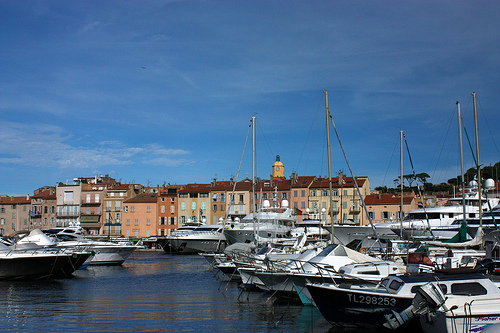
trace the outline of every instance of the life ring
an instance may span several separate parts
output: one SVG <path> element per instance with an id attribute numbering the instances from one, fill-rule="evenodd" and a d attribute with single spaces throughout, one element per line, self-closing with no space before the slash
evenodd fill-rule
<path id="1" fill-rule="evenodd" d="M 367 253 L 367 249 L 363 247 L 359 250 L 360 253 L 365 254 Z"/>

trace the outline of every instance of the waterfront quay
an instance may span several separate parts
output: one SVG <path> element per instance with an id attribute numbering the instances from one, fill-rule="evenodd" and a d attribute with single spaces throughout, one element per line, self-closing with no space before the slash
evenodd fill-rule
<path id="1" fill-rule="evenodd" d="M 1 332 L 210 332 L 340 332 L 326 321 L 315 307 L 302 306 L 300 302 L 279 300 L 268 293 L 242 290 L 236 282 L 229 282 L 218 276 L 203 257 L 198 255 L 180 256 L 167 254 L 163 251 L 135 251 L 124 264 L 119 266 L 92 266 L 75 272 L 72 278 L 41 281 L 17 281 L 1 282 L 0 287 L 3 307 L 0 316 Z"/>

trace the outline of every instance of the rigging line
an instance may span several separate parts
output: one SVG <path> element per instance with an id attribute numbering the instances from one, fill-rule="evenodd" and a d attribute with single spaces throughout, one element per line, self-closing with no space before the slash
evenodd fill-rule
<path id="1" fill-rule="evenodd" d="M 406 137 L 403 133 L 403 136 L 405 143 L 408 155 L 409 160 L 413 174 L 413 175 L 415 179 L 418 192 L 422 202 L 422 205 L 429 229 L 430 233 L 433 238 L 435 241 L 435 237 L 432 231 L 427 213 L 425 207 L 424 199 L 420 190 L 420 189 L 412 160 L 408 145 L 406 138 Z"/>
<path id="2" fill-rule="evenodd" d="M 344 158 L 349 169 L 355 186 L 357 190 L 359 197 L 365 210 L 366 214 L 375 236 L 378 243 L 379 243 L 382 253 L 385 254 L 386 252 L 379 237 L 371 218 L 362 195 L 351 167 L 346 154 L 337 129 L 332 117 L 331 113 L 329 111 L 328 115 L 329 117 L 335 132 L 341 149 L 344 156 Z M 331 221 L 331 222 L 333 226 L 333 221 Z"/>
<path id="3" fill-rule="evenodd" d="M 235 188 L 238 181 L 238 179 L 242 164 L 244 155 L 250 132 L 252 126 L 252 122 L 249 123 L 247 134 L 244 146 L 237 173 L 236 178 L 234 181 L 233 187 L 231 195 L 230 202 L 229 206 L 226 212 L 223 224 L 223 228 L 225 229 L 229 213 L 231 208 L 234 204 L 234 198 Z M 221 243 L 222 241 L 221 237 L 219 237 L 219 241 L 217 248 L 220 250 Z"/>
<path id="4" fill-rule="evenodd" d="M 481 185 L 485 191 L 484 191 L 488 205 L 489 211 L 492 217 L 493 222 L 495 226 L 495 229 L 499 229 L 496 222 L 495 217 L 492 210 L 491 204 L 488 198 L 488 195 L 486 190 L 485 183 L 483 179 L 480 179 Z M 464 126 L 464 129 L 467 139 L 472 155 L 476 168 L 480 168 L 480 165 L 478 165 L 477 160 L 468 135 L 467 131 Z M 479 191 L 478 196 L 482 195 Z M 482 210 L 482 207 L 479 207 L 480 210 Z"/>
<path id="5" fill-rule="evenodd" d="M 395 150 L 398 144 L 399 138 L 395 143 L 395 144 L 392 151 L 391 157 L 390 157 L 388 165 L 386 169 L 386 173 L 385 174 L 382 182 L 382 186 L 385 186 L 385 181 L 389 170 L 390 164 L 391 166 L 393 155 L 394 157 Z"/>
<path id="6" fill-rule="evenodd" d="M 312 153 L 312 148 L 314 145 L 314 138 L 311 134 L 313 131 L 314 125 L 317 124 L 320 112 L 319 112 L 321 104 L 320 103 L 322 102 L 318 102 L 317 112 L 313 121 L 311 124 L 307 138 L 308 138 L 304 144 L 303 148 L 298 161 L 297 163 L 296 170 L 298 170 L 300 164 L 306 148 L 306 145 L 309 140 L 309 138 L 313 138 L 311 140 L 311 144 L 309 148 L 309 152 L 304 170 L 304 174 L 307 174 L 307 170 L 308 162 L 310 161 L 311 151 Z"/>
<path id="7" fill-rule="evenodd" d="M 268 159 L 273 160 L 273 155 L 277 155 L 273 153 L 271 146 L 270 146 L 266 136 L 265 136 L 263 131 L 259 123 L 257 126 L 261 134 L 261 135 L 264 139 L 265 145 L 266 143 L 265 147 L 267 147 L 266 154 L 267 152 L 268 158 Z M 272 155 L 269 155 L 270 154 Z"/>
<path id="8" fill-rule="evenodd" d="M 482 115 L 485 121 L 486 127 L 487 127 L 491 137 L 491 141 L 493 142 L 493 146 L 494 146 L 496 150 L 498 155 L 500 156 L 500 152 L 498 146 L 497 146 L 493 135 L 490 126 L 489 128 L 489 123 L 491 123 L 487 120 L 484 112 L 479 100 L 479 107 Z"/>
<path id="9" fill-rule="evenodd" d="M 440 173 L 439 177 L 435 177 L 436 171 L 437 169 L 438 171 L 438 167 L 443 150 L 448 137 L 448 135 L 456 113 L 457 112 L 453 111 L 448 122 L 448 127 L 446 131 L 445 133 L 444 131 L 444 139 L 442 135 L 439 142 L 442 142 L 441 149 L 439 152 L 435 165 L 433 169 L 433 174 L 431 175 L 431 179 L 436 179 L 436 178 L 440 179 L 441 178 L 441 174 Z M 435 153 L 436 155 L 437 150 L 438 149 L 436 149 L 431 159 L 431 162 L 434 158 Z M 448 152 L 450 151 L 449 149 Z M 446 163 L 446 158 L 445 161 Z"/>

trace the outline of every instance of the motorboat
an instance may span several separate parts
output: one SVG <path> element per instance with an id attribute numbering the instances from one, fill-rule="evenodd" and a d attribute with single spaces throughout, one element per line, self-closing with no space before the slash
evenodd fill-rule
<path id="1" fill-rule="evenodd" d="M 477 275 L 460 281 L 454 281 L 451 285 L 451 291 L 448 285 L 439 281 L 429 282 L 418 289 L 411 305 L 401 313 L 394 312 L 385 316 L 386 322 L 383 326 L 393 329 L 403 327 L 412 319 L 418 317 L 423 332 L 430 333 L 458 333 L 483 332 L 494 325 L 500 325 L 500 292 L 498 285 L 486 278 Z"/>
<path id="2" fill-rule="evenodd" d="M 494 207 L 500 203 L 500 198 L 489 198 L 482 197 L 480 200 L 476 181 L 472 181 L 469 185 L 469 190 L 465 195 L 465 208 L 463 204 L 464 198 L 460 197 L 456 197 L 449 199 L 447 205 L 440 207 L 421 208 L 410 211 L 401 223 L 393 223 L 391 228 L 396 235 L 403 234 L 404 239 L 417 238 L 425 238 L 448 239 L 452 238 L 460 229 L 461 223 L 464 219 L 474 221 L 479 217 L 480 211 L 485 212 Z M 487 179 L 487 189 L 492 187 L 492 179 Z"/>
<path id="3" fill-rule="evenodd" d="M 500 229 L 500 205 L 496 205 L 498 206 L 493 207 L 491 211 L 484 212 L 481 218 L 477 217 L 471 218 L 466 219 L 467 227 L 467 233 L 472 237 L 477 233 L 477 229 L 481 226 L 486 237 L 493 231 Z M 453 226 L 460 225 L 462 221 L 458 220 L 453 222 Z"/>
<path id="4" fill-rule="evenodd" d="M 0 242 L 0 280 L 32 280 L 58 278 L 70 276 L 91 254 L 90 252 L 82 252 L 78 253 L 61 249 L 57 250 L 41 249 L 37 247 L 31 249 L 25 248 L 20 250 L 16 250 Z"/>
<path id="5" fill-rule="evenodd" d="M 315 273 L 293 272 L 289 273 L 288 276 L 292 283 L 300 299 L 304 305 L 314 305 L 314 301 L 306 285 L 309 283 L 326 283 L 330 282 L 340 285 L 351 284 L 349 285 L 364 284 L 369 284 L 376 285 L 383 278 L 393 274 L 402 273 L 402 267 L 393 261 L 383 260 L 376 260 L 376 261 L 346 264 L 336 271 L 324 268 Z"/>
<path id="6" fill-rule="evenodd" d="M 262 207 L 257 213 L 251 213 L 240 220 L 236 223 L 226 223 L 229 225 L 224 230 L 224 235 L 228 245 L 236 243 L 251 243 L 256 241 L 255 235 L 265 238 L 284 239 L 291 238 L 291 232 L 296 222 L 297 218 L 293 213 L 292 209 L 288 208 L 288 200 L 282 200 L 281 207 L 271 206 L 269 200 L 264 200 Z"/>
<path id="7" fill-rule="evenodd" d="M 89 239 L 84 237 L 80 227 L 72 227 L 70 228 L 53 228 L 43 232 L 38 229 L 33 230 L 26 236 L 17 241 L 17 244 L 25 244 L 34 243 L 40 246 L 49 247 L 55 247 L 69 249 L 74 249 L 90 251 L 95 254 L 89 258 L 88 264 L 93 265 L 120 265 L 138 248 L 130 243 L 126 244 L 109 241 L 95 240 Z"/>
<path id="8" fill-rule="evenodd" d="M 317 307 L 325 318 L 334 325 L 356 326 L 361 325 L 375 325 L 379 326 L 385 323 L 385 315 L 389 315 L 394 312 L 399 313 L 410 307 L 418 289 L 431 281 L 435 281 L 442 290 L 446 297 L 455 298 L 454 296 L 475 295 L 479 293 L 500 295 L 498 287 L 483 275 L 469 269 L 455 269 L 412 275 L 408 274 L 400 275 L 390 275 L 384 278 L 375 286 L 368 284 L 353 285 L 349 284 L 323 283 L 313 283 L 306 285 Z"/>
<path id="9" fill-rule="evenodd" d="M 330 236 L 331 233 L 327 230 L 326 231 L 327 226 L 325 221 L 321 221 L 316 219 L 305 219 L 300 222 L 296 222 L 294 228 L 290 231 L 291 237 L 298 237 L 303 234 L 307 235 L 307 240 L 312 241 L 327 240 Z"/>
<path id="10" fill-rule="evenodd" d="M 180 228 L 169 235 L 167 239 L 170 246 L 163 249 L 167 252 L 171 250 L 175 253 L 182 254 L 190 254 L 207 253 L 220 252 L 224 250 L 226 243 L 223 231 L 223 225 L 221 224 L 212 225 L 208 224 L 204 224 L 193 228 Z"/>

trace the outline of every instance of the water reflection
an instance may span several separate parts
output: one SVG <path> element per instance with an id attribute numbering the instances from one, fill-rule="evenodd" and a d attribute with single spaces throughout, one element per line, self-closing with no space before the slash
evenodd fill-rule
<path id="1" fill-rule="evenodd" d="M 221 332 L 327 332 L 332 328 L 313 307 L 304 307 L 296 302 L 279 301 L 264 292 L 249 292 L 239 289 L 236 283 L 224 281 L 216 277 L 204 258 L 197 256 L 182 256 L 168 255 L 161 252 L 136 252 L 121 266 L 92 266 L 75 274 L 74 278 L 61 280 L 26 282 L 0 282 L 0 293 L 4 306 L 0 311 L 0 326 L 3 332 L 33 331 L 44 332 L 115 332 L 148 331 Z"/>

